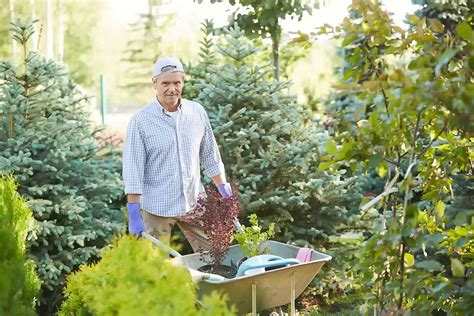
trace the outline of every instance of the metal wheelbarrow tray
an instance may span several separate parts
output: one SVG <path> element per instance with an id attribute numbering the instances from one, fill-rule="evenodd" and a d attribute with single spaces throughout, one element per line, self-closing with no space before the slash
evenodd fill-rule
<path id="1" fill-rule="evenodd" d="M 204 279 L 199 282 L 197 291 L 198 299 L 205 295 L 215 291 L 226 294 L 228 299 L 228 304 L 236 307 L 239 314 L 251 313 L 256 314 L 256 310 L 262 310 L 277 307 L 291 303 L 291 314 L 294 314 L 295 307 L 294 306 L 295 299 L 303 292 L 313 279 L 319 272 L 324 263 L 331 260 L 331 256 L 315 251 L 314 250 L 309 261 L 284 267 L 274 269 L 257 274 L 243 276 L 232 279 L 228 279 L 217 281 L 211 281 Z M 268 241 L 263 244 L 267 249 L 269 254 L 279 256 L 283 258 L 296 258 L 298 252 L 300 248 L 298 247 L 274 241 Z M 174 258 L 175 263 L 197 270 L 199 267 L 203 266 L 202 255 L 197 253 Z M 244 256 L 239 245 L 235 245 L 230 247 L 228 252 L 223 261 L 224 265 L 231 265 L 231 262 L 236 262 Z"/>

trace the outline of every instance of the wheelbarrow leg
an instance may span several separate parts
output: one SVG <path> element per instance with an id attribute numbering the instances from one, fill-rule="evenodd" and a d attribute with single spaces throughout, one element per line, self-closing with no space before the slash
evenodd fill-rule
<path id="1" fill-rule="evenodd" d="M 256 282 L 253 282 L 252 285 L 252 316 L 257 316 L 256 299 L 256 289 L 257 285 Z"/>
<path id="2" fill-rule="evenodd" d="M 290 315 L 292 316 L 296 316 L 296 310 L 295 305 L 296 295 L 295 291 L 296 283 L 296 276 L 294 272 L 293 271 L 290 275 Z M 284 315 L 280 305 L 279 307 L 274 308 L 274 310 L 270 315 L 270 316 L 279 315 Z"/>
<path id="3" fill-rule="evenodd" d="M 291 316 L 295 316 L 296 315 L 295 302 L 296 298 L 295 291 L 296 279 L 295 274 L 293 271 L 291 274 L 291 285 L 290 294 L 291 302 L 290 300 L 291 307 L 290 305 L 291 310 L 290 314 Z"/>

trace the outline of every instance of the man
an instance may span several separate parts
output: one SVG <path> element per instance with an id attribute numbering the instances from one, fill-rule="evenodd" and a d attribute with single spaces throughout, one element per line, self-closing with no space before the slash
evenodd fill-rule
<path id="1" fill-rule="evenodd" d="M 194 250 L 209 248 L 209 243 L 205 234 L 199 229 L 180 220 L 197 202 L 198 195 L 204 191 L 201 181 L 200 166 L 204 166 L 204 171 L 214 182 L 223 198 L 232 197 L 231 187 L 226 181 L 224 168 L 207 114 L 201 104 L 181 98 L 184 84 L 184 71 L 181 62 L 174 58 L 164 58 L 157 61 L 153 67 L 152 83 L 157 96 L 136 114 L 129 122 L 123 154 L 123 176 L 129 216 L 129 232 L 137 236 L 147 230 L 157 238 L 169 242 L 172 227 L 177 223 Z"/>

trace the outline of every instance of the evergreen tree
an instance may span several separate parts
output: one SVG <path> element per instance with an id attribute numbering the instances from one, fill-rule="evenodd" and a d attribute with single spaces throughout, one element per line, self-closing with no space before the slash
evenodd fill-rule
<path id="1" fill-rule="evenodd" d="M 0 126 L 0 171 L 13 173 L 20 186 L 19 192 L 28 199 L 36 222 L 36 229 L 29 237 L 32 257 L 37 261 L 38 273 L 43 282 L 41 301 L 42 307 L 41 312 L 51 314 L 61 299 L 65 276 L 82 264 L 98 258 L 99 250 L 109 241 L 113 234 L 122 229 L 123 214 L 111 205 L 122 196 L 120 175 L 115 171 L 119 162 L 116 155 L 98 146 L 94 131 L 89 122 L 90 115 L 85 109 L 87 99 L 79 90 L 63 67 L 51 60 L 46 60 L 34 52 L 27 52 L 27 42 L 33 31 L 33 23 L 17 21 L 12 27 L 13 36 L 23 48 L 23 64 L 15 65 L 8 61 L 0 61 L 0 109 L 3 117 Z"/>
<path id="2" fill-rule="evenodd" d="M 201 23 L 201 30 L 203 37 L 200 41 L 199 53 L 200 61 L 198 66 L 188 65 L 184 64 L 186 75 L 186 83 L 184 93 L 188 99 L 193 100 L 198 97 L 200 90 L 199 82 L 206 79 L 209 74 L 210 68 L 217 63 L 217 58 L 214 49 L 214 36 L 217 31 L 214 26 L 213 21 L 207 19 Z"/>
<path id="3" fill-rule="evenodd" d="M 127 72 L 127 78 L 123 86 L 135 92 L 141 92 L 145 88 L 149 87 L 151 83 L 150 80 L 151 67 L 152 63 L 164 54 L 166 45 L 166 41 L 163 37 L 164 31 L 173 18 L 172 14 L 162 14 L 164 5 L 170 3 L 166 0 L 148 0 L 148 9 L 147 13 L 141 14 L 136 22 L 131 24 L 132 37 L 128 43 L 124 59 L 130 66 Z"/>
<path id="4" fill-rule="evenodd" d="M 40 283 L 35 271 L 35 266 L 33 261 L 27 259 L 26 252 L 26 236 L 29 230 L 31 230 L 32 213 L 25 201 L 15 192 L 17 187 L 12 178 L 4 175 L 0 175 L 0 241 L 2 245 L 2 250 L 0 254 L 0 314 L 5 315 L 35 315 L 35 297 L 39 291 Z"/>
<path id="5" fill-rule="evenodd" d="M 289 82 L 277 82 L 267 79 L 271 69 L 268 65 L 260 67 L 252 65 L 252 57 L 257 51 L 254 45 L 245 39 L 243 32 L 237 26 L 226 31 L 226 35 L 223 44 L 217 47 L 217 54 L 213 67 L 205 59 L 196 67 L 195 73 L 205 74 L 190 90 L 196 92 L 196 86 L 201 90 L 196 100 L 203 104 L 208 112 L 224 162 L 229 179 L 239 183 L 244 212 L 257 213 L 264 223 L 275 222 L 278 237 L 285 240 L 299 240 L 303 243 L 313 243 L 330 234 L 336 233 L 341 223 L 346 222 L 351 215 L 349 209 L 358 194 L 352 183 L 353 179 L 341 180 L 341 174 L 318 171 L 319 158 L 325 152 L 320 150 L 327 138 L 325 134 L 307 119 L 308 114 L 293 96 L 288 96 L 285 90 L 288 86 Z M 204 51 L 210 50 L 210 47 L 204 47 Z"/>

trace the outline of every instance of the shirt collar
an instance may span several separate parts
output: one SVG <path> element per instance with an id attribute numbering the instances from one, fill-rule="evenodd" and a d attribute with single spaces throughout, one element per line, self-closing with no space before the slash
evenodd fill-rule
<path id="1" fill-rule="evenodd" d="M 159 108 L 161 113 L 166 114 L 168 112 L 161 104 L 157 98 L 155 98 L 156 103 L 155 101 L 155 103 L 158 105 L 158 109 Z M 179 104 L 177 108 L 177 111 L 180 111 L 182 108 L 182 100 L 180 97 L 179 102 Z"/>

